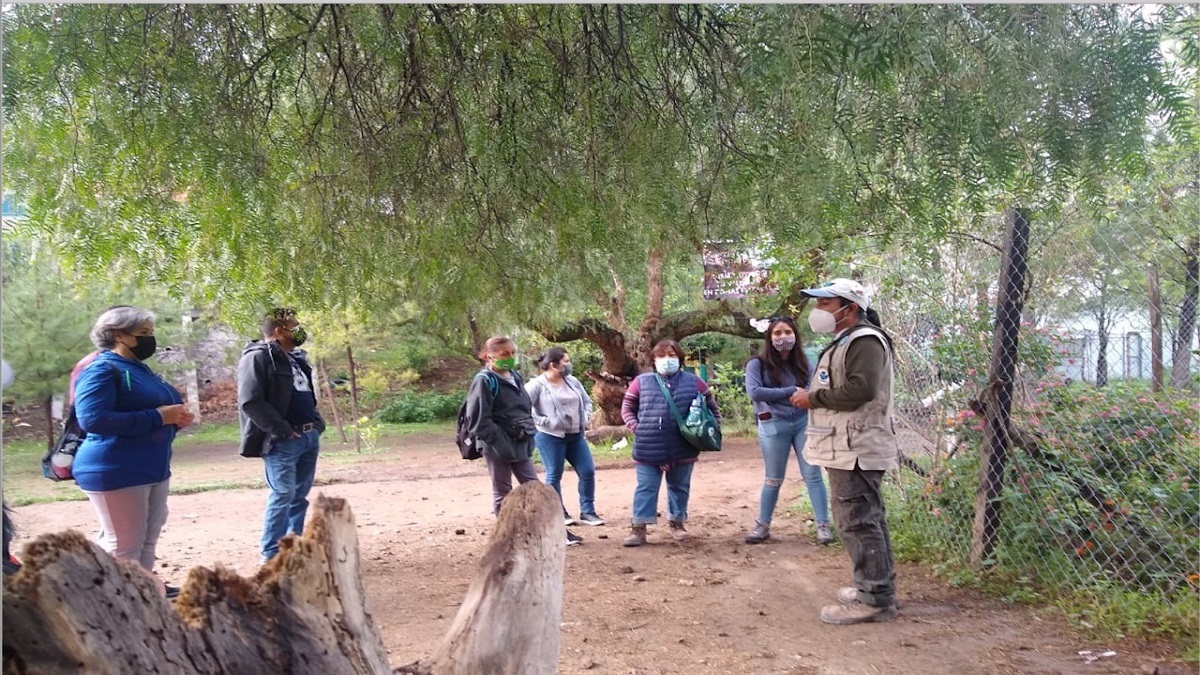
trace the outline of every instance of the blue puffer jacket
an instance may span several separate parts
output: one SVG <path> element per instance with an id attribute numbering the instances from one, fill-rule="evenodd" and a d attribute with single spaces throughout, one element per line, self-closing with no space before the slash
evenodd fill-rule
<path id="1" fill-rule="evenodd" d="M 636 379 L 639 391 L 636 410 L 637 424 L 635 431 L 633 458 L 636 462 L 659 466 L 697 457 L 700 452 L 687 443 L 679 431 L 678 425 L 656 381 L 656 376 L 653 372 L 640 374 Z M 681 414 L 686 416 L 692 402 L 699 392 L 699 376 L 681 370 L 670 376 L 663 378 Z"/>
<path id="2" fill-rule="evenodd" d="M 164 426 L 157 406 L 183 403 L 179 392 L 142 362 L 125 358 L 111 351 L 103 351 L 79 376 L 75 389 L 76 414 L 80 425 L 87 433 L 72 465 L 72 471 L 79 487 L 86 491 L 108 491 L 160 482 L 170 477 L 170 463 L 176 426 Z"/>

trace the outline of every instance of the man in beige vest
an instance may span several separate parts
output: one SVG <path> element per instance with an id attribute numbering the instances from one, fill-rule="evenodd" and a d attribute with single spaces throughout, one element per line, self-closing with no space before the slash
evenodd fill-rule
<path id="1" fill-rule="evenodd" d="M 839 278 L 802 293 L 817 300 L 809 321 L 814 333 L 835 333 L 834 341 L 822 351 L 809 390 L 798 390 L 790 399 L 795 406 L 811 410 L 804 451 L 806 462 L 827 468 L 834 520 L 851 560 L 854 586 L 838 590 L 838 604 L 824 607 L 819 618 L 826 623 L 842 625 L 889 620 L 897 615 L 892 549 L 881 488 L 884 472 L 898 467 L 898 446 L 892 418 L 893 384 L 893 353 L 891 340 L 879 326 L 877 314 L 869 308 L 869 296 L 860 282 Z"/>

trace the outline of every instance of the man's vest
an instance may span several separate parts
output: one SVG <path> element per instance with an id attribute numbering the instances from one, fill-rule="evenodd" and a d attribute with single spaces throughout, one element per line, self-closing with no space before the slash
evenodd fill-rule
<path id="1" fill-rule="evenodd" d="M 891 470 L 898 467 L 899 451 L 893 420 L 893 363 L 891 351 L 887 349 L 887 365 L 879 380 L 879 389 L 874 398 L 853 411 L 838 411 L 816 407 L 811 409 L 803 455 L 808 463 L 829 468 L 852 470 L 856 464 L 863 470 Z M 887 345 L 886 339 L 880 331 L 860 324 L 838 339 L 834 346 L 823 353 L 811 380 L 810 393 L 819 390 L 843 387 L 846 383 L 845 362 L 850 343 L 858 339 L 876 339 Z"/>

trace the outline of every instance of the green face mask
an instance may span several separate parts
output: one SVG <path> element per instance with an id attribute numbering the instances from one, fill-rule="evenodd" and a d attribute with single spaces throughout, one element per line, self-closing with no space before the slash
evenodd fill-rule
<path id="1" fill-rule="evenodd" d="M 493 359 L 493 364 L 495 369 L 503 371 L 512 370 L 516 364 L 516 357 L 506 357 L 508 358 L 497 359 Z"/>

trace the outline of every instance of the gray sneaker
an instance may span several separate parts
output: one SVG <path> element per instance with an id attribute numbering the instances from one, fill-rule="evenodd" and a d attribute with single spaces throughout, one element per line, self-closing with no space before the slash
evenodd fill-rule
<path id="1" fill-rule="evenodd" d="M 887 607 L 876 607 L 864 604 L 856 600 L 853 605 L 840 604 L 827 606 L 821 610 L 820 619 L 824 623 L 836 625 L 850 625 L 862 623 L 886 621 L 897 617 L 897 609 L 894 604 Z"/>
<path id="2" fill-rule="evenodd" d="M 750 533 L 745 536 L 745 542 L 748 544 L 758 544 L 770 539 L 770 527 L 769 523 L 764 523 L 756 521 L 756 526 Z"/>
<path id="3" fill-rule="evenodd" d="M 833 543 L 834 539 L 829 522 L 816 522 L 817 545 L 828 545 Z"/>
<path id="4" fill-rule="evenodd" d="M 605 524 L 605 521 L 595 513 L 582 513 L 577 522 L 580 524 L 590 526 L 601 526 Z"/>

